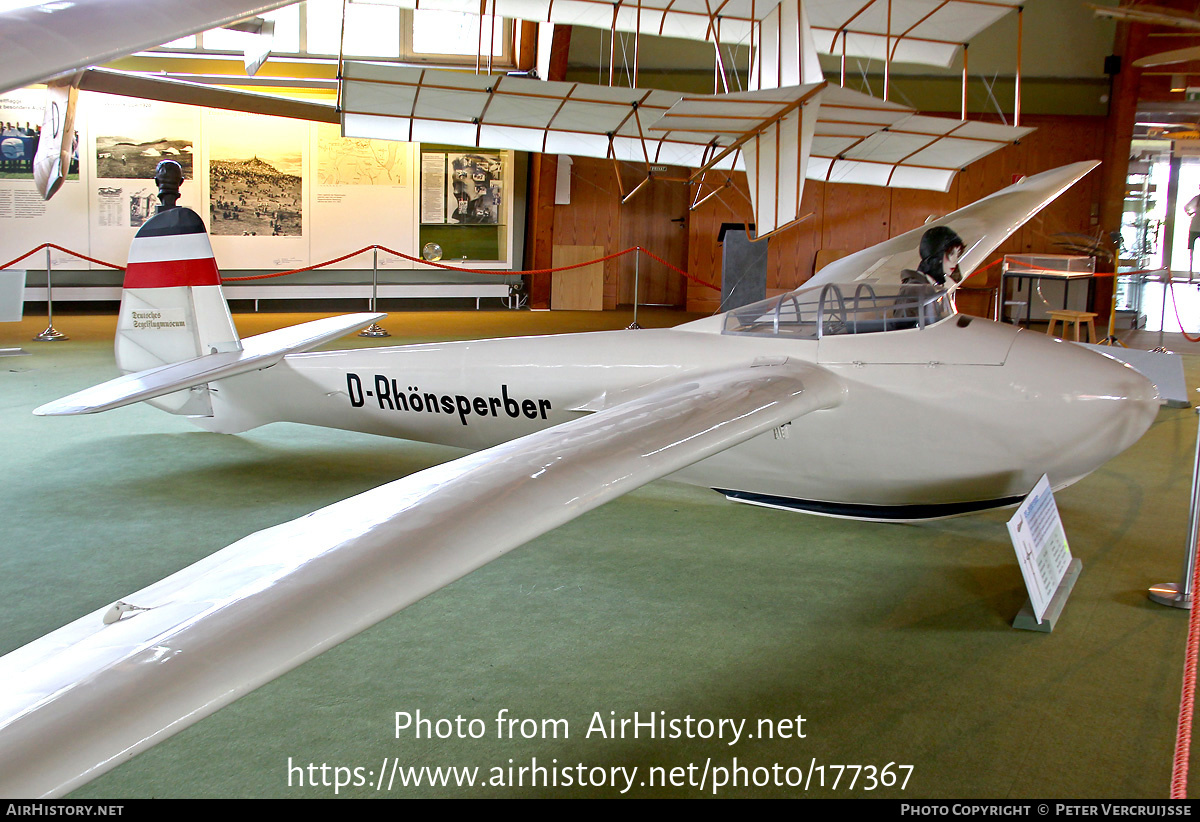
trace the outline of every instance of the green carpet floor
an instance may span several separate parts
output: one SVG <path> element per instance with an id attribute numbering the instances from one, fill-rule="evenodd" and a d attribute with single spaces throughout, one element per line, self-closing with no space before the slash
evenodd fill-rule
<path id="1" fill-rule="evenodd" d="M 1025 599 L 1021 577 L 1004 525 L 1010 510 L 913 526 L 847 522 L 731 504 L 713 492 L 665 481 L 651 484 L 543 536 L 255 692 L 82 788 L 76 797 L 310 797 L 334 795 L 334 787 L 309 787 L 308 763 L 372 772 L 371 784 L 338 790 L 350 796 L 617 796 L 612 768 L 638 769 L 628 796 L 712 796 L 714 778 L 737 765 L 739 785 L 717 788 L 717 796 L 860 796 L 931 798 L 1166 798 L 1168 790 L 1188 614 L 1148 602 L 1146 587 L 1178 578 L 1184 542 L 1197 418 L 1193 410 L 1164 409 L 1142 442 L 1057 498 L 1070 543 L 1084 568 L 1059 626 L 1051 635 L 1013 630 L 1009 624 Z M 0 346 L 19 345 L 34 355 L 0 360 L 0 420 L 4 433 L 0 480 L 0 653 L 132 592 L 250 533 L 460 454 L 448 448 L 279 424 L 232 437 L 199 432 L 185 421 L 143 405 L 81 418 L 35 418 L 34 406 L 113 376 L 110 316 L 56 317 L 71 342 L 29 343 L 45 317 L 0 326 Z M 340 346 L 624 326 L 630 317 L 620 313 L 433 312 L 392 315 L 384 324 L 397 337 L 380 342 L 347 338 Z M 633 718 L 747 720 L 743 739 L 621 739 L 586 733 L 594 719 Z M 395 760 L 404 766 L 478 767 L 481 781 L 503 774 L 504 786 L 373 786 Z M 419 739 L 393 730 L 397 711 L 438 719 L 482 719 L 484 738 Z M 499 712 L 516 719 L 565 720 L 556 738 L 496 738 Z M 237 319 L 243 335 L 308 318 L 258 314 Z M 675 324 L 688 315 L 643 311 L 641 324 Z M 759 739 L 757 720 L 770 720 L 792 738 Z M 539 784 L 510 785 L 536 759 Z M 744 783 L 794 778 L 809 777 L 807 788 Z M 887 765 L 906 785 L 873 785 Z M 1200 383 L 1200 358 L 1186 361 L 1189 385 Z M 804 717 L 800 739 L 780 721 Z"/>

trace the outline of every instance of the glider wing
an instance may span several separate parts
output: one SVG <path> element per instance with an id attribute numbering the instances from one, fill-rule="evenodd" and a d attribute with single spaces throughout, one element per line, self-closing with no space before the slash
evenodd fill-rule
<path id="1" fill-rule="evenodd" d="M 665 387 L 652 394 L 406 477 L 294 520 L 256 533 L 124 599 L 131 612 L 118 605 L 94 612 L 0 659 L 0 787 L 0 796 L 54 796 L 71 790 L 276 677 L 525 542 L 628 491 L 811 412 L 838 406 L 844 391 L 841 380 L 814 364 L 788 362 L 730 369 Z"/>

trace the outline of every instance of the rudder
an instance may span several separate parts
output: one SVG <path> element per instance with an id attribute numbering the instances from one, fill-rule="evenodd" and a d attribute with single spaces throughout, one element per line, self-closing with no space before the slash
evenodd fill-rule
<path id="1" fill-rule="evenodd" d="M 130 247 L 116 337 L 115 351 L 117 366 L 125 375 L 211 353 L 241 350 L 241 344 L 220 286 L 220 275 L 202 218 L 188 207 L 175 207 L 157 213 L 139 229 Z M 174 414 L 211 416 L 212 408 L 206 386 L 199 386 L 147 401 Z"/>

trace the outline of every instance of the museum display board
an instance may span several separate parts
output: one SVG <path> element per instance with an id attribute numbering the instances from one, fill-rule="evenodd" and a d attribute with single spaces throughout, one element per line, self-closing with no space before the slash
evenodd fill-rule
<path id="1" fill-rule="evenodd" d="M 445 260 L 502 260 L 508 258 L 511 245 L 510 220 L 512 197 L 511 183 L 513 172 L 510 152 L 481 149 L 466 149 L 436 144 L 422 144 L 420 148 L 420 246 L 433 243 L 442 248 Z"/>
<path id="2" fill-rule="evenodd" d="M 79 94 L 75 156 L 67 181 L 52 201 L 43 202 L 34 187 L 31 162 L 39 137 L 45 90 L 17 89 L 0 97 L 0 261 L 11 259 L 44 242 L 53 242 L 99 259 L 124 264 L 132 235 L 157 208 L 154 168 L 161 159 L 179 161 L 185 177 L 180 204 L 195 209 L 207 222 L 218 263 L 223 270 L 287 270 L 325 261 L 376 243 L 416 258 L 426 230 L 438 237 L 448 257 L 491 268 L 511 268 L 511 152 L 469 150 L 440 146 L 423 153 L 416 144 L 342 137 L 338 126 L 88 93 Z M 432 156 L 442 160 L 439 221 L 419 227 L 434 175 L 423 178 L 422 169 Z M 51 259 L 55 269 L 103 269 L 55 250 Z M 379 252 L 379 268 L 425 268 L 399 256 Z M 332 265 L 344 269 L 371 268 L 371 254 L 364 254 Z"/>

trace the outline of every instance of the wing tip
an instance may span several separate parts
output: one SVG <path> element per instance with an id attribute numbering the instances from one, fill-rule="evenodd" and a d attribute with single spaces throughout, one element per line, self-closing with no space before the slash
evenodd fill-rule
<path id="1" fill-rule="evenodd" d="M 68 404 L 63 400 L 57 400 L 42 405 L 34 409 L 32 413 L 36 416 L 64 416 L 79 415 L 89 413 L 95 410 L 94 408 L 79 405 L 75 403 Z"/>

